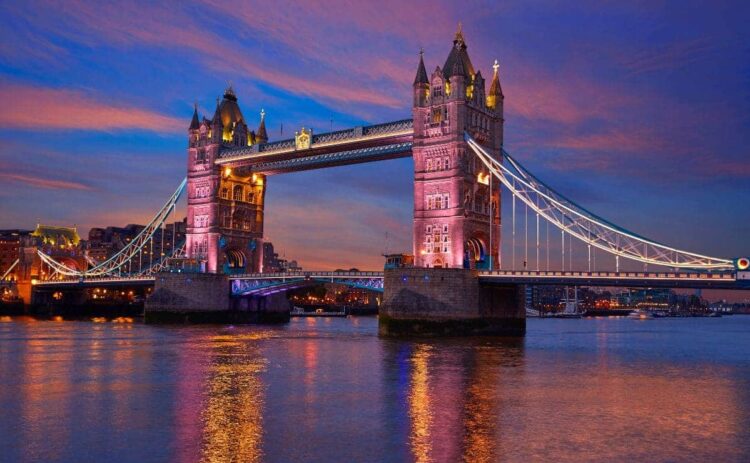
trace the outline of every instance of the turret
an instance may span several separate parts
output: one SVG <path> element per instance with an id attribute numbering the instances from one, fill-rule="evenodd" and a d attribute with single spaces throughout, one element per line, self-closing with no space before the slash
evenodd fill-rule
<path id="1" fill-rule="evenodd" d="M 194 146 L 197 144 L 199 137 L 199 129 L 200 125 L 197 110 L 197 102 L 194 106 L 194 111 L 188 131 L 189 141 L 189 146 Z"/>
<path id="2" fill-rule="evenodd" d="M 424 51 L 420 49 L 420 58 L 417 71 L 413 85 L 414 95 L 414 106 L 423 106 L 429 101 L 429 82 L 423 59 Z"/>
<path id="3" fill-rule="evenodd" d="M 455 35 L 452 48 L 446 61 L 443 67 L 444 77 L 448 83 L 449 97 L 453 99 L 465 98 L 466 94 L 466 87 L 472 84 L 473 78 L 475 71 L 467 52 L 467 48 L 462 33 L 461 25 L 459 24 L 458 30 Z"/>
<path id="4" fill-rule="evenodd" d="M 265 111 L 261 108 L 260 117 L 260 123 L 257 131 L 255 135 L 255 143 L 267 143 L 268 139 L 265 123 Z"/>
<path id="5" fill-rule="evenodd" d="M 493 77 L 489 91 L 489 92 L 486 98 L 486 103 L 487 107 L 494 110 L 498 114 L 502 116 L 503 110 L 503 102 L 504 98 L 501 87 L 498 70 L 499 68 L 498 61 L 495 59 L 493 66 Z"/>

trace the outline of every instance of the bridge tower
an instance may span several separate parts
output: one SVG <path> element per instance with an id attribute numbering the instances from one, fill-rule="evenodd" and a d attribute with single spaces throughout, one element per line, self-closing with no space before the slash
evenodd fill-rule
<path id="1" fill-rule="evenodd" d="M 459 25 L 449 54 L 442 68 L 438 65 L 429 77 L 426 71 L 422 52 L 413 86 L 414 92 L 413 104 L 414 212 L 413 247 L 416 267 L 483 268 L 498 267 L 500 232 L 500 182 L 492 182 L 487 170 L 471 151 L 464 139 L 464 131 L 468 132 L 497 159 L 501 159 L 503 140 L 503 96 L 499 80 L 497 61 L 494 66 L 489 92 L 485 92 L 485 81 L 480 71 L 475 70 L 467 52 L 467 46 Z"/>
<path id="2" fill-rule="evenodd" d="M 222 168 L 214 163 L 225 149 L 249 146 L 267 141 L 263 111 L 257 133 L 249 130 L 239 106 L 237 97 L 231 86 L 225 91 L 222 101 L 218 101 L 213 119 L 199 119 L 196 106 L 189 129 L 187 194 L 188 198 L 186 256 L 197 261 L 203 271 L 211 273 L 239 273 L 260 271 L 262 263 L 263 216 L 266 179 L 264 175 L 252 173 L 249 168 Z"/>

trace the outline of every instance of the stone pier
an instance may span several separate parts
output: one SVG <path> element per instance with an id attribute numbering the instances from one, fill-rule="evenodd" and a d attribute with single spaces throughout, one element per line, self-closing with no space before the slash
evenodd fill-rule
<path id="1" fill-rule="evenodd" d="M 385 269 L 384 297 L 379 316 L 379 331 L 381 335 L 395 336 L 406 335 L 429 336 L 465 336 L 478 335 L 501 336 L 524 336 L 526 326 L 523 285 L 489 286 L 481 285 L 476 271 L 463 269 L 418 268 Z"/>
<path id="2" fill-rule="evenodd" d="M 281 294 L 255 299 L 231 297 L 230 282 L 226 275 L 205 273 L 161 273 L 156 276 L 154 292 L 145 302 L 144 318 L 146 323 L 266 323 L 289 322 L 290 307 L 285 294 Z"/>

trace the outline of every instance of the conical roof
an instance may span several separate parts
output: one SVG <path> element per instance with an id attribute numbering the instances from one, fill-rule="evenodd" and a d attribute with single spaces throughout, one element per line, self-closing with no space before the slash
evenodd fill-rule
<path id="1" fill-rule="evenodd" d="M 237 101 L 237 98 L 231 85 L 226 90 L 220 103 L 218 109 L 221 119 L 223 127 L 230 127 L 236 123 L 245 122 Z"/>
<path id="2" fill-rule="evenodd" d="M 194 113 L 192 117 L 191 123 L 189 127 L 190 130 L 196 130 L 198 129 L 200 124 L 199 121 L 197 110 L 197 104 L 195 104 L 194 109 Z"/>
<path id="3" fill-rule="evenodd" d="M 261 118 L 258 130 L 256 136 L 259 140 L 262 140 L 267 141 L 268 139 L 265 123 L 265 112 L 262 108 L 261 111 Z"/>
<path id="4" fill-rule="evenodd" d="M 414 85 L 421 84 L 429 84 L 429 82 L 426 70 L 423 59 L 423 54 L 424 54 L 422 50 L 420 50 L 420 58 L 418 67 L 414 82 Z"/>
<path id="5" fill-rule="evenodd" d="M 459 28 L 455 36 L 451 50 L 443 68 L 444 77 L 447 79 L 455 75 L 461 75 L 468 79 L 471 79 L 475 73 L 475 71 L 468 54 L 466 50 L 467 48 L 462 33 L 461 26 L 459 23 Z"/>

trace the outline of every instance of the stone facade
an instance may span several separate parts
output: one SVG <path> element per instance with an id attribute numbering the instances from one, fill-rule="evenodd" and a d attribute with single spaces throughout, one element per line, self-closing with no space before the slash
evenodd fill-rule
<path id="1" fill-rule="evenodd" d="M 520 285 L 494 286 L 481 285 L 475 270 L 457 269 L 402 268 L 385 270 L 384 295 L 379 317 L 379 330 L 382 335 L 494 335 L 523 336 L 525 332 L 524 286 Z"/>
<path id="2" fill-rule="evenodd" d="M 477 268 L 497 268 L 500 237 L 500 182 L 490 183 L 488 172 L 463 139 L 466 131 L 495 158 L 500 160 L 503 141 L 503 98 L 496 65 L 489 94 L 485 94 L 485 82 L 480 71 L 475 71 L 467 52 L 467 48 L 460 29 L 443 68 L 439 67 L 428 77 L 421 57 L 414 85 L 413 120 L 414 200 L 413 250 L 417 267 Z"/>
<path id="3" fill-rule="evenodd" d="M 225 93 L 222 102 L 217 101 L 216 111 L 213 118 L 199 121 L 196 107 L 189 130 L 187 195 L 188 201 L 186 248 L 186 256 L 197 261 L 206 273 L 240 273 L 260 271 L 262 267 L 262 248 L 264 203 L 265 195 L 265 176 L 251 172 L 249 168 L 223 169 L 215 163 L 222 149 L 249 146 L 267 141 L 263 114 L 257 134 L 249 130 L 242 115 L 234 92 L 230 87 Z"/>

